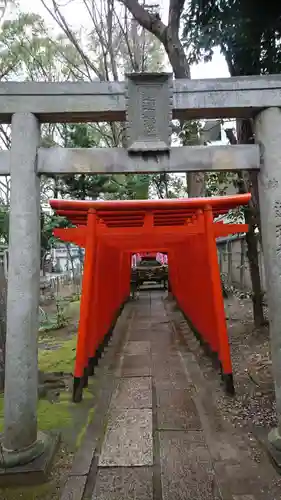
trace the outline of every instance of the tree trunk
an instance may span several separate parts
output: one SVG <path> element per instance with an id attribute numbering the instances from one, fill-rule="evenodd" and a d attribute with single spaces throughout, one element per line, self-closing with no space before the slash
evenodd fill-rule
<path id="1" fill-rule="evenodd" d="M 75 272 L 75 271 L 73 259 L 71 251 L 71 247 L 69 243 L 66 243 L 66 247 L 68 256 L 68 260 L 70 261 L 71 270 L 73 277 L 74 280 Z"/>
<path id="2" fill-rule="evenodd" d="M 180 40 L 180 19 L 184 8 L 185 0 L 170 0 L 169 5 L 168 26 L 163 23 L 158 12 L 153 12 L 153 6 L 148 7 L 136 0 L 119 0 L 128 9 L 139 24 L 144 28 L 155 35 L 162 44 L 168 56 L 175 78 L 179 79 L 190 78 L 190 68 L 185 51 Z M 204 173 L 186 173 L 188 188 L 188 193 L 189 197 L 196 197 L 204 195 L 205 179 Z M 182 127 L 184 122 L 180 122 Z"/>
<path id="3" fill-rule="evenodd" d="M 255 326 L 258 328 L 264 325 L 265 323 L 263 307 L 263 292 L 261 284 L 258 253 L 258 239 L 254 229 L 259 228 L 259 234 L 261 234 L 260 223 L 258 200 L 257 183 L 257 174 L 255 173 L 242 172 L 239 177 L 238 186 L 238 192 L 243 193 L 250 191 L 252 195 L 252 199 L 251 204 L 244 209 L 245 221 L 249 226 L 249 230 L 246 234 L 247 251 L 252 285 L 252 291 L 253 313 Z M 240 120 L 237 124 L 237 134 L 239 143 L 246 144 L 253 142 L 253 137 L 252 126 L 250 120 Z"/>
<path id="4" fill-rule="evenodd" d="M 169 61 L 173 69 L 173 72 L 176 79 L 183 79 L 190 78 L 190 70 L 186 55 L 181 43 L 177 32 L 176 32 L 169 26 L 167 30 L 167 41 L 165 45 L 165 49 L 169 59 Z M 196 172 L 192 173 L 187 172 L 186 176 L 188 195 L 190 197 L 200 197 L 204 196 L 205 192 L 205 177 L 204 173 L 200 172 Z M 181 122 L 181 129 L 183 126 L 184 122 Z"/>

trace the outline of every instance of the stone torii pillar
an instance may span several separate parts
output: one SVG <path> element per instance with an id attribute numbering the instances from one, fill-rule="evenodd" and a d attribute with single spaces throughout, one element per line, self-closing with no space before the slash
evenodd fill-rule
<path id="1" fill-rule="evenodd" d="M 278 427 L 270 432 L 269 437 L 270 450 L 276 462 L 281 466 L 281 108 L 273 107 L 260 112 L 256 119 L 255 126 L 256 140 L 259 144 L 261 149 L 261 161 L 259 177 L 259 193 L 263 248 L 265 272 L 267 287 L 267 298 L 269 310 L 269 316 L 271 343 L 272 366 L 276 397 L 276 405 L 278 420 Z"/>
<path id="2" fill-rule="evenodd" d="M 45 435 L 37 433 L 37 403 L 38 383 L 37 350 L 39 303 L 40 269 L 40 180 L 37 174 L 37 151 L 40 141 L 40 126 L 36 117 L 30 113 L 15 113 L 12 118 L 12 141 L 10 155 L 11 187 L 11 194 L 9 236 L 9 259 L 8 282 L 7 313 L 6 361 L 5 374 L 5 395 L 4 404 L 5 408 L 3 450 L 0 456 L 0 464 L 4 469 L 25 464 L 44 453 L 48 447 L 49 439 Z M 4 470 L 0 470 L 0 482 Z"/>

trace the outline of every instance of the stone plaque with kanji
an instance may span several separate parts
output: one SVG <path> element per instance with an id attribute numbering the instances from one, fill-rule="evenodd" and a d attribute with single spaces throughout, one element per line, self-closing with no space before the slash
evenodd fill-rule
<path id="1" fill-rule="evenodd" d="M 127 76 L 126 121 L 127 119 L 126 130 L 127 148 L 129 153 L 163 153 L 169 151 L 171 142 L 171 127 L 173 100 L 173 90 L 172 75 L 165 73 L 134 73 Z"/>

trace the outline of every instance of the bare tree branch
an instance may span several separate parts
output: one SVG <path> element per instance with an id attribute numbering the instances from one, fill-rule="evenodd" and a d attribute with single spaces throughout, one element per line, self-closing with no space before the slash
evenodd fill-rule
<path id="1" fill-rule="evenodd" d="M 84 63 L 87 71 L 89 80 L 91 80 L 91 75 L 89 69 L 93 71 L 100 80 L 104 79 L 102 74 L 100 73 L 98 69 L 92 62 L 79 43 L 74 33 L 71 29 L 62 13 L 59 8 L 58 3 L 54 0 L 52 0 L 53 7 L 54 9 L 54 13 L 47 5 L 45 0 L 41 0 L 42 4 L 53 18 L 58 24 L 65 34 L 69 39 L 77 51 Z"/>
<path id="2" fill-rule="evenodd" d="M 136 20 L 137 20 L 140 25 L 152 33 L 162 42 L 165 47 L 166 44 L 167 30 L 167 26 L 163 23 L 159 15 L 160 14 L 155 14 L 150 12 L 143 6 L 139 4 L 138 0 L 119 0 L 124 6 L 128 8 L 128 9 Z"/>

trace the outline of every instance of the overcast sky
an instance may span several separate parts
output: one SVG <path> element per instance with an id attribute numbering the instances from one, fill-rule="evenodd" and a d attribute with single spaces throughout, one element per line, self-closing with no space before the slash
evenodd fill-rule
<path id="1" fill-rule="evenodd" d="M 217 78 L 228 77 L 229 75 L 226 63 L 224 57 L 220 54 L 219 50 L 216 50 L 212 61 L 208 63 L 201 63 L 198 65 L 194 65 L 191 69 L 191 75 L 193 79 L 203 78 Z M 83 26 L 89 24 L 89 15 L 87 14 L 84 6 L 82 0 L 59 0 L 60 5 L 64 6 L 64 13 L 71 24 L 74 28 L 79 29 Z M 18 0 L 22 10 L 36 12 L 45 18 L 47 24 L 51 25 L 53 29 L 56 29 L 54 22 L 50 17 L 40 0 Z M 158 3 L 161 4 L 161 15 L 164 22 L 167 22 L 168 8 L 168 0 L 158 0 Z M 48 4 L 50 5 L 51 1 L 47 0 Z"/>

